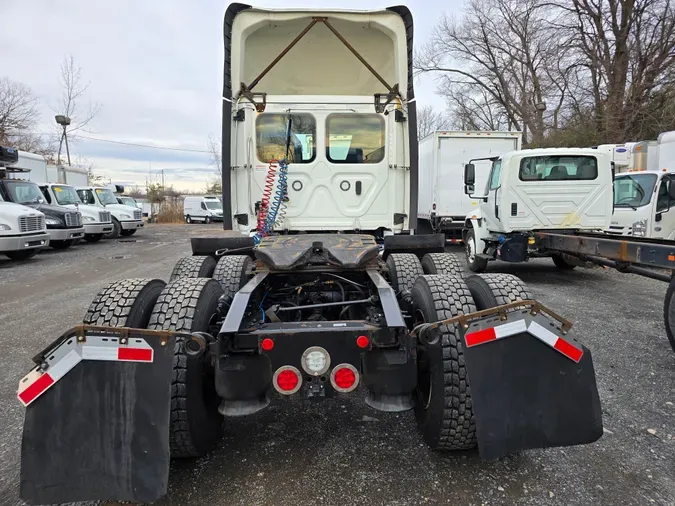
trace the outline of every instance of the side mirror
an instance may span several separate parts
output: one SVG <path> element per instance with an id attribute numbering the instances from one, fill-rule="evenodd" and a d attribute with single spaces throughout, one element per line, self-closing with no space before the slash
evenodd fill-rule
<path id="1" fill-rule="evenodd" d="M 475 183 L 475 167 L 473 163 L 469 163 L 464 166 L 464 182 L 466 186 L 473 186 Z"/>
<path id="2" fill-rule="evenodd" d="M 473 184 L 467 185 L 464 185 L 464 193 L 468 195 L 470 195 L 474 193 L 475 191 L 475 187 Z"/>

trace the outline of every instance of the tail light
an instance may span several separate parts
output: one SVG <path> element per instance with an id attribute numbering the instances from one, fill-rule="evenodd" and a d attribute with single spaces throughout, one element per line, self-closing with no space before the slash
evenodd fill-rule
<path id="1" fill-rule="evenodd" d="M 336 366 L 332 371 L 330 377 L 330 381 L 334 389 L 339 392 L 346 393 L 353 391 L 358 386 L 359 380 L 359 374 L 355 367 L 350 364 L 344 363 Z"/>
<path id="2" fill-rule="evenodd" d="M 273 386 L 281 395 L 291 395 L 295 393 L 300 389 L 302 382 L 302 378 L 299 370 L 292 366 L 282 366 L 274 373 L 273 380 Z"/>

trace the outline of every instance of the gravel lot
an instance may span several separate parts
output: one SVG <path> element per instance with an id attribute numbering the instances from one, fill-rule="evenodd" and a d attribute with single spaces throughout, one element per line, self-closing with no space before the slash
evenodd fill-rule
<path id="1" fill-rule="evenodd" d="M 314 404 L 277 403 L 252 418 L 227 420 L 226 437 L 218 449 L 202 460 L 172 463 L 169 493 L 158 505 L 294 505 L 339 504 L 397 505 L 440 504 L 675 504 L 675 357 L 668 343 L 662 321 L 662 305 L 667 284 L 640 277 L 599 269 L 560 272 L 546 259 L 519 265 L 493 264 L 490 270 L 517 274 L 527 283 L 540 301 L 575 322 L 575 334 L 592 350 L 602 402 L 606 434 L 597 443 L 581 447 L 526 452 L 493 462 L 480 462 L 475 452 L 444 455 L 429 452 L 416 431 L 413 413 L 387 414 L 371 410 L 355 395 Z M 130 239 L 79 245 L 67 251 L 48 250 L 23 265 L 0 260 L 0 341 L 4 346 L 0 364 L 4 377 L 0 393 L 4 408 L 0 413 L 0 424 L 6 433 L 0 445 L 0 505 L 22 504 L 18 497 L 20 435 L 24 412 L 15 397 L 18 381 L 31 367 L 30 357 L 72 325 L 79 323 L 90 301 L 104 284 L 125 277 L 158 277 L 167 279 L 176 260 L 191 251 L 185 236 L 220 232 L 218 225 L 167 226 L 149 225 Z"/>

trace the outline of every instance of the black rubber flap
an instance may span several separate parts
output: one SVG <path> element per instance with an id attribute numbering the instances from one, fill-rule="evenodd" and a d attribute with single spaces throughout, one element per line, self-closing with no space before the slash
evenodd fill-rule
<path id="1" fill-rule="evenodd" d="M 232 236 L 214 237 L 199 237 L 191 238 L 191 244 L 193 255 L 208 255 L 213 256 L 219 250 L 232 250 L 234 254 L 247 254 L 247 249 L 252 249 L 254 245 L 253 237 L 237 235 Z"/>
<path id="2" fill-rule="evenodd" d="M 22 444 L 20 497 L 31 504 L 48 504 L 95 500 L 108 500 L 140 502 L 152 502 L 167 494 L 169 455 L 170 386 L 175 337 L 170 337 L 165 347 L 159 344 L 159 338 L 144 337 L 154 349 L 154 363 L 82 361 L 26 409 Z"/>
<path id="3" fill-rule="evenodd" d="M 398 253 L 412 253 L 421 256 L 427 253 L 441 253 L 445 251 L 445 234 L 423 234 L 421 235 L 398 235 L 386 236 L 384 239 L 384 247 L 383 258 L 385 261 L 389 254 Z"/>
<path id="4" fill-rule="evenodd" d="M 579 363 L 574 362 L 528 333 L 521 333 L 464 350 L 475 418 L 479 453 L 482 458 L 493 459 L 526 449 L 567 446 L 590 443 L 599 439 L 603 433 L 601 408 L 590 350 L 583 347 L 584 353 Z"/>

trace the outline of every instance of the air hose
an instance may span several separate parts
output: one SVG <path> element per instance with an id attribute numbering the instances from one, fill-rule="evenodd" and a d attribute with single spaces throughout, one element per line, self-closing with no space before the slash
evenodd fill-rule
<path id="1" fill-rule="evenodd" d="M 285 201 L 287 193 L 287 180 L 288 164 L 285 158 L 282 161 L 272 160 L 269 165 L 257 218 L 257 230 L 254 238 L 254 242 L 257 246 L 261 240 L 272 232 L 277 221 L 282 221 L 285 214 L 286 205 Z M 277 178 L 276 190 L 274 190 L 274 186 L 275 178 Z M 278 170 L 278 179 L 277 176 L 277 168 Z"/>

